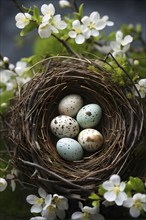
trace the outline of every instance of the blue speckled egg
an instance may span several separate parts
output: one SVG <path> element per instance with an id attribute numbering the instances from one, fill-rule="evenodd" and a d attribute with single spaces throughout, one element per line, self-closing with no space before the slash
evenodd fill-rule
<path id="1" fill-rule="evenodd" d="M 77 136 L 79 132 L 79 126 L 76 120 L 73 118 L 69 116 L 65 115 L 60 115 L 56 117 L 51 121 L 51 122 L 50 126 L 51 130 L 55 136 L 60 137 L 58 138 L 69 137 L 71 138 Z"/>
<path id="2" fill-rule="evenodd" d="M 77 115 L 76 119 L 79 124 L 82 128 L 92 128 L 96 126 L 99 122 L 101 118 L 102 114 L 102 110 L 100 106 L 96 104 L 89 104 L 87 105 L 86 105 L 80 109 Z"/>
<path id="3" fill-rule="evenodd" d="M 61 138 L 57 143 L 56 145 L 58 154 L 64 159 L 68 161 L 77 161 L 82 159 L 83 157 L 83 149 L 79 143 L 75 140 L 71 138 Z"/>

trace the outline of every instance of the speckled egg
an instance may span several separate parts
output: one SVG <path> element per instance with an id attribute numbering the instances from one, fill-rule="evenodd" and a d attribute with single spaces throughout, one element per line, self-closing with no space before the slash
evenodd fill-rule
<path id="1" fill-rule="evenodd" d="M 65 96 L 60 102 L 58 106 L 58 110 L 61 115 L 67 115 L 73 117 L 76 115 L 79 110 L 83 105 L 83 100 L 81 96 L 77 94 L 72 94 Z"/>
<path id="2" fill-rule="evenodd" d="M 92 128 L 96 126 L 99 122 L 101 118 L 102 114 L 102 110 L 100 106 L 96 104 L 89 104 L 87 105 L 86 105 L 80 109 L 77 115 L 76 119 L 79 124 L 82 128 Z"/>
<path id="3" fill-rule="evenodd" d="M 78 142 L 80 143 L 84 150 L 91 152 L 97 151 L 102 145 L 103 143 L 103 138 L 102 134 L 98 131 L 94 129 L 85 129 L 81 131 L 78 136 Z"/>
<path id="4" fill-rule="evenodd" d="M 51 130 L 55 136 L 60 137 L 58 138 L 69 137 L 74 137 L 78 135 L 79 131 L 79 126 L 76 120 L 73 118 L 69 116 L 64 115 L 60 115 L 56 117 L 51 121 L 51 122 L 50 126 Z"/>
<path id="5" fill-rule="evenodd" d="M 75 140 L 71 138 L 61 138 L 57 143 L 56 147 L 57 149 L 58 154 L 64 159 L 70 161 L 74 161 L 81 160 L 83 157 L 83 149 L 79 143 Z"/>

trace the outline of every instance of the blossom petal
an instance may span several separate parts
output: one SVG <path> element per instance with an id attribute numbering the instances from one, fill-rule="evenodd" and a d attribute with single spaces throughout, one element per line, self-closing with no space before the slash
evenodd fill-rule
<path id="1" fill-rule="evenodd" d="M 108 191 L 110 192 L 105 192 L 104 194 L 104 198 L 108 201 L 110 202 L 115 201 L 116 197 L 116 194 L 112 191 Z"/>
<path id="2" fill-rule="evenodd" d="M 49 14 L 47 15 L 53 16 L 55 13 L 55 9 L 53 5 L 53 4 L 50 3 L 49 5 L 43 4 L 41 7 L 41 11 L 43 15 Z"/>
<path id="3" fill-rule="evenodd" d="M 111 49 L 115 52 L 119 52 L 120 48 L 120 44 L 119 43 L 115 41 L 111 41 L 110 43 Z"/>
<path id="4" fill-rule="evenodd" d="M 101 19 L 97 21 L 95 27 L 97 30 L 101 30 L 105 28 L 106 24 L 107 23 L 103 20 Z"/>
<path id="5" fill-rule="evenodd" d="M 43 23 L 39 26 L 38 31 L 38 32 L 41 38 L 48 38 L 51 34 L 51 27 L 49 23 Z"/>
<path id="6" fill-rule="evenodd" d="M 78 44 L 80 44 L 84 43 L 85 39 L 85 37 L 81 34 L 77 35 L 77 37 L 75 38 L 75 42 Z"/>
<path id="7" fill-rule="evenodd" d="M 26 201 L 30 204 L 32 204 L 32 205 L 36 203 L 36 200 L 39 198 L 35 195 L 29 195 L 26 197 Z"/>
<path id="8" fill-rule="evenodd" d="M 96 11 L 97 12 L 92 12 L 90 15 L 90 20 L 93 22 L 95 22 L 100 19 L 100 14 Z"/>
<path id="9" fill-rule="evenodd" d="M 121 31 L 117 31 L 116 34 L 116 41 L 121 44 L 122 39 L 123 37 L 123 33 Z"/>
<path id="10" fill-rule="evenodd" d="M 71 219 L 72 220 L 79 220 L 83 218 L 83 213 L 81 212 L 76 212 L 72 214 Z"/>
<path id="11" fill-rule="evenodd" d="M 84 212 L 88 212 L 87 213 L 93 214 L 97 213 L 97 209 L 98 211 L 97 207 L 95 207 L 83 206 L 85 207 L 81 210 Z"/>
<path id="12" fill-rule="evenodd" d="M 4 191 L 5 190 L 7 186 L 7 182 L 4 178 L 0 178 L 0 192 Z"/>
<path id="13" fill-rule="evenodd" d="M 115 185 L 120 185 L 120 182 L 121 180 L 119 175 L 114 174 L 114 175 L 111 176 L 110 179 L 113 183 Z"/>
<path id="14" fill-rule="evenodd" d="M 42 206 L 38 205 L 33 205 L 31 208 L 31 213 L 40 213 L 42 210 Z"/>
<path id="15" fill-rule="evenodd" d="M 47 194 L 45 190 L 43 188 L 39 188 L 38 190 L 38 194 L 41 196 L 39 197 L 46 198 Z"/>
<path id="16" fill-rule="evenodd" d="M 113 190 L 114 186 L 112 182 L 109 181 L 105 181 L 105 183 L 104 181 L 102 185 L 104 189 L 109 190 Z"/>
<path id="17" fill-rule="evenodd" d="M 140 79 L 138 83 L 141 87 L 142 86 L 146 87 L 146 79 Z"/>
<path id="18" fill-rule="evenodd" d="M 78 20 L 74 20 L 72 23 L 73 28 L 76 29 L 80 28 L 81 26 L 80 21 Z"/>
<path id="19" fill-rule="evenodd" d="M 124 38 L 121 42 L 122 46 L 125 46 L 133 41 L 133 37 L 129 35 L 125 36 Z"/>
<path id="20" fill-rule="evenodd" d="M 39 216 L 35 216 L 37 217 L 33 217 L 29 220 L 46 220 L 46 218 Z"/>
<path id="21" fill-rule="evenodd" d="M 72 38 L 76 38 L 76 32 L 74 31 L 70 31 L 69 33 L 69 37 Z"/>
<path id="22" fill-rule="evenodd" d="M 125 182 L 121 182 L 120 185 L 120 191 L 123 191 L 125 189 L 126 185 L 126 183 Z"/>
<path id="23" fill-rule="evenodd" d="M 123 203 L 127 198 L 127 196 L 125 192 L 119 192 L 115 200 L 115 203 L 119 206 L 123 205 Z"/>
<path id="24" fill-rule="evenodd" d="M 123 202 L 123 206 L 126 207 L 130 208 L 131 207 L 133 206 L 133 199 L 131 198 L 129 198 Z"/>
<path id="25" fill-rule="evenodd" d="M 94 29 L 92 29 L 91 32 L 91 36 L 95 36 L 93 37 L 99 36 L 99 31 Z"/>
<path id="26" fill-rule="evenodd" d="M 45 199 L 45 203 L 48 207 L 51 203 L 52 201 L 52 195 L 51 194 L 47 195 L 47 197 Z"/>
<path id="27" fill-rule="evenodd" d="M 90 18 L 88 16 L 84 16 L 81 20 L 84 25 L 89 26 L 90 24 Z"/>
<path id="28" fill-rule="evenodd" d="M 130 210 L 130 215 L 133 217 L 137 218 L 140 214 L 140 210 L 134 207 L 131 207 Z"/>

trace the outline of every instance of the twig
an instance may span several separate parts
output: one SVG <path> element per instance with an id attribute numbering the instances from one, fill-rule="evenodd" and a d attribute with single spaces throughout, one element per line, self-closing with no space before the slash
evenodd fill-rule
<path id="1" fill-rule="evenodd" d="M 51 175 L 55 178 L 71 186 L 75 188 L 81 189 L 87 192 L 89 190 L 85 187 L 83 187 L 81 186 L 68 181 L 68 180 L 60 176 L 52 171 L 45 168 L 37 164 L 27 161 L 23 160 L 19 158 L 20 161 L 25 164 L 36 168 L 40 169 L 44 171 L 50 175 Z"/>
<path id="2" fill-rule="evenodd" d="M 67 51 L 75 56 L 75 57 L 80 58 L 80 56 L 67 44 L 66 41 L 63 40 L 56 36 L 57 35 L 52 34 L 52 36 L 58 40 L 67 50 Z"/>
<path id="3" fill-rule="evenodd" d="M 23 8 L 20 4 L 20 3 L 17 2 L 20 0 L 12 0 L 12 1 L 16 6 L 19 10 L 20 12 L 24 13 L 25 12 Z"/>

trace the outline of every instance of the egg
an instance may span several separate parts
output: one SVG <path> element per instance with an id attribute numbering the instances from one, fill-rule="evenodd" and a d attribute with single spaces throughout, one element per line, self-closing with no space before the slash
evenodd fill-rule
<path id="1" fill-rule="evenodd" d="M 64 159 L 68 161 L 74 161 L 81 160 L 83 157 L 83 149 L 79 143 L 75 140 L 71 138 L 62 138 L 57 142 L 56 147 L 57 151 L 60 156 Z"/>
<path id="2" fill-rule="evenodd" d="M 73 117 L 76 115 L 79 110 L 83 105 L 83 100 L 81 96 L 77 94 L 72 94 L 65 96 L 60 102 L 58 106 L 58 110 L 61 115 L 67 115 Z"/>
<path id="3" fill-rule="evenodd" d="M 79 124 L 82 128 L 92 128 L 96 126 L 99 122 L 101 118 L 102 114 L 102 110 L 100 106 L 96 104 L 89 104 L 87 105 L 86 105 L 80 109 L 77 115 L 76 119 Z"/>
<path id="4" fill-rule="evenodd" d="M 55 136 L 59 137 L 57 138 L 70 137 L 74 137 L 78 135 L 79 131 L 79 126 L 76 120 L 73 118 L 69 116 L 64 115 L 60 115 L 56 117 L 51 121 L 50 126 L 51 130 Z"/>
<path id="5" fill-rule="evenodd" d="M 98 131 L 94 129 L 90 128 L 92 129 L 85 129 L 80 132 L 78 136 L 78 141 L 83 148 L 85 150 L 91 152 L 97 151 L 102 145 L 103 143 L 103 138 L 102 134 Z"/>

